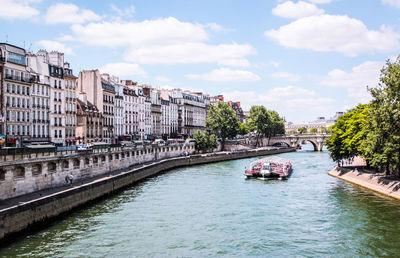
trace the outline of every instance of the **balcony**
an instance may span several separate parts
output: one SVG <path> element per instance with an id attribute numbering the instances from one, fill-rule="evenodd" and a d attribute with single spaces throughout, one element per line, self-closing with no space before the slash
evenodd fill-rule
<path id="1" fill-rule="evenodd" d="M 5 74 L 5 79 L 13 80 L 15 81 L 22 82 L 26 82 L 26 83 L 30 82 L 30 78 L 26 77 L 23 77 L 9 74 Z"/>

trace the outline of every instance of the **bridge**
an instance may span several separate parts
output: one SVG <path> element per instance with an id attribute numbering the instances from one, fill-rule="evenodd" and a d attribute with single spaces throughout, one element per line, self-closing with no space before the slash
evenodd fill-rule
<path id="1" fill-rule="evenodd" d="M 331 135 L 329 134 L 300 134 L 296 135 L 292 134 L 293 135 L 284 135 L 272 137 L 269 142 L 269 146 L 270 145 L 274 146 L 284 144 L 290 147 L 295 147 L 300 144 L 304 142 L 309 142 L 313 145 L 314 149 L 314 151 L 322 151 L 322 148 L 326 139 Z"/>

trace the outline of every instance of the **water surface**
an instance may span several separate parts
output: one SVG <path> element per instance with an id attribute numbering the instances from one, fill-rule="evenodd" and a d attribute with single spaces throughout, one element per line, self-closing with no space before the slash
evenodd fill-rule
<path id="1" fill-rule="evenodd" d="M 272 181 L 244 180 L 243 171 L 255 158 L 231 161 L 178 169 L 148 180 L 52 224 L 42 231 L 25 237 L 0 251 L 0 256 L 39 257 L 86 257 L 90 256 L 125 257 L 174 257 L 233 256 L 242 257 L 246 256 L 293 257 L 297 256 L 358 257 L 397 256 L 400 252 L 400 202 L 379 195 L 329 176 L 326 174 L 334 165 L 330 160 L 327 152 L 318 153 L 307 151 L 283 154 L 279 156 L 291 159 L 295 169 L 291 177 L 286 181 Z"/>

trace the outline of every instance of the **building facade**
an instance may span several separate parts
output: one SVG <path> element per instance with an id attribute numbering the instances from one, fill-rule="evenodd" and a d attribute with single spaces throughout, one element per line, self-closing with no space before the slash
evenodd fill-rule
<path id="1" fill-rule="evenodd" d="M 65 89 L 65 138 L 66 145 L 74 145 L 76 142 L 76 112 L 77 102 L 76 87 L 76 83 L 77 77 L 73 75 L 73 71 L 70 67 L 69 63 L 64 63 L 64 67 Z"/>
<path id="2" fill-rule="evenodd" d="M 31 133 L 31 102 L 30 104 L 31 83 L 34 79 L 30 75 L 27 68 L 27 64 L 26 53 L 24 49 L 9 44 L 1 43 L 0 47 L 2 66 L 2 77 L 0 83 L 2 87 L 1 106 L 2 122 L 4 119 L 3 126 L 3 130 L 6 136 L 6 146 L 12 146 L 21 147 L 29 141 Z"/>
<path id="3" fill-rule="evenodd" d="M 33 54 L 29 54 L 27 57 L 29 69 L 33 78 L 31 89 L 31 116 L 32 120 L 31 127 L 31 137 L 30 142 L 35 143 L 47 143 L 51 142 L 50 133 L 50 92 L 51 92 L 49 71 L 48 66 L 44 61 L 44 57 Z"/>
<path id="4" fill-rule="evenodd" d="M 97 107 L 88 101 L 85 93 L 81 93 L 77 102 L 77 110 L 76 114 L 77 118 L 76 133 L 77 144 L 85 144 L 95 142 L 100 142 L 103 137 L 102 135 L 103 131 L 103 118 L 102 114 Z"/>

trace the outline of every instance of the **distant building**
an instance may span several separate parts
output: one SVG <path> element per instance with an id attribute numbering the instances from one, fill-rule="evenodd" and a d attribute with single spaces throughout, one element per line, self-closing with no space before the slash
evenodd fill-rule
<path id="1" fill-rule="evenodd" d="M 285 124 L 285 128 L 286 132 L 294 131 L 297 132 L 299 128 L 303 127 L 307 128 L 308 132 L 313 128 L 317 128 L 319 133 L 320 131 L 321 133 L 321 128 L 327 128 L 332 125 L 334 125 L 337 120 L 340 116 L 344 114 L 344 112 L 336 112 L 336 113 L 332 118 L 328 119 L 324 117 L 319 117 L 314 121 L 306 123 L 295 124 L 291 122 L 286 122 Z"/>

